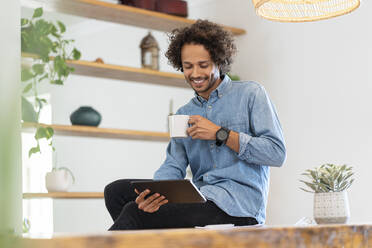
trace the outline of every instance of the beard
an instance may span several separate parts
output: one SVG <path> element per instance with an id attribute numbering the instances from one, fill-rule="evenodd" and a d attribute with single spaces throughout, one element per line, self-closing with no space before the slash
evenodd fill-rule
<path id="1" fill-rule="evenodd" d="M 193 77 L 189 77 L 188 76 L 187 81 L 189 84 L 197 94 L 208 92 L 216 83 L 219 77 L 219 73 L 218 71 L 214 73 L 213 74 L 212 72 L 210 76 L 200 77 L 195 78 Z M 198 87 L 199 84 L 194 83 L 194 81 L 201 81 L 199 80 L 203 80 L 203 81 L 200 85 L 200 87 Z"/>

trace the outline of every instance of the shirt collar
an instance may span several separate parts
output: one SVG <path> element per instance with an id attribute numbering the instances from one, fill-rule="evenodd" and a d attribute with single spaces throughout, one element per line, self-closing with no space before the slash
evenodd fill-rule
<path id="1" fill-rule="evenodd" d="M 215 90 L 211 92 L 210 97 L 211 98 L 213 98 L 214 95 L 218 96 L 218 98 L 220 98 L 227 92 L 230 87 L 232 83 L 231 80 L 227 74 L 223 75 L 223 79 L 220 84 Z M 194 102 L 198 104 L 198 105 L 202 105 L 205 102 L 207 102 L 204 98 L 200 96 L 195 92 L 194 95 L 195 95 Z"/>
<path id="2" fill-rule="evenodd" d="M 219 99 L 220 98 L 227 92 L 230 87 L 232 83 L 232 82 L 228 75 L 225 74 L 223 79 L 219 86 L 216 89 Z"/>

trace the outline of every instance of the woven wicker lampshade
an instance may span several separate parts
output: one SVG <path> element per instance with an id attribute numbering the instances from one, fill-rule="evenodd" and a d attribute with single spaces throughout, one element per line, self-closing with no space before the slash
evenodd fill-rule
<path id="1" fill-rule="evenodd" d="M 314 21 L 318 20 L 327 19 L 349 13 L 359 7 L 360 3 L 360 0 L 252 0 L 258 15 L 270 20 L 284 22 L 299 22 Z"/>

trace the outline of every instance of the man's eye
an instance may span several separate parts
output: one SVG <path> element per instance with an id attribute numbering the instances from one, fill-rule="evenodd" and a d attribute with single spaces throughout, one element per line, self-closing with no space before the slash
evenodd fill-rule
<path id="1" fill-rule="evenodd" d="M 201 65 L 200 67 L 204 69 L 208 67 L 208 65 Z"/>
<path id="2" fill-rule="evenodd" d="M 184 67 L 184 69 L 191 69 L 193 67 Z"/>

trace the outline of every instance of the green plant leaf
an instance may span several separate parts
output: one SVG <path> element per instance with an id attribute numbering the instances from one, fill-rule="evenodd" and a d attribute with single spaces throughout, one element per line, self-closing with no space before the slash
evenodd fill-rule
<path id="1" fill-rule="evenodd" d="M 354 179 L 351 179 L 349 183 L 349 186 L 351 186 L 351 185 L 354 181 Z"/>
<path id="2" fill-rule="evenodd" d="M 64 59 L 60 56 L 56 56 L 54 59 L 53 64 L 54 69 L 59 77 L 65 76 L 66 77 L 68 76 L 69 72 L 67 65 Z"/>
<path id="3" fill-rule="evenodd" d="M 34 74 L 28 69 L 24 69 L 26 68 L 22 69 L 21 74 L 21 81 L 24 82 L 29 80 L 33 78 L 34 76 Z"/>
<path id="4" fill-rule="evenodd" d="M 338 181 L 338 179 L 341 175 L 342 177 L 342 172 L 340 171 L 336 172 L 335 171 L 333 178 L 333 180 L 336 184 Z"/>
<path id="5" fill-rule="evenodd" d="M 316 192 L 320 192 L 319 191 L 315 185 L 316 184 L 311 183 L 301 180 L 299 181 L 304 183 L 309 187 Z"/>
<path id="6" fill-rule="evenodd" d="M 58 21 L 57 22 L 57 23 L 59 27 L 61 33 L 64 33 L 66 31 L 66 27 L 65 26 L 62 22 Z"/>
<path id="7" fill-rule="evenodd" d="M 36 98 L 35 101 L 37 102 L 39 109 L 42 109 L 44 105 L 42 101 L 41 102 L 39 98 Z"/>
<path id="8" fill-rule="evenodd" d="M 321 183 L 316 184 L 324 191 L 322 192 L 328 192 L 332 190 L 328 187 L 328 185 Z"/>
<path id="9" fill-rule="evenodd" d="M 305 189 L 301 187 L 300 188 L 300 189 L 306 192 L 313 193 L 315 192 L 311 191 Z"/>
<path id="10" fill-rule="evenodd" d="M 314 171 L 310 171 L 310 174 L 313 179 L 315 179 L 315 182 L 316 180 L 318 177 L 317 178 L 317 173 Z"/>
<path id="11" fill-rule="evenodd" d="M 24 26 L 28 24 L 29 22 L 29 20 L 24 18 L 21 18 L 21 26 Z"/>
<path id="12" fill-rule="evenodd" d="M 47 133 L 46 128 L 42 127 L 38 127 L 35 135 L 35 139 L 40 139 L 45 138 L 47 137 Z"/>
<path id="13" fill-rule="evenodd" d="M 80 50 L 79 52 L 75 47 L 72 52 L 73 59 L 75 60 L 79 60 L 81 56 Z"/>
<path id="14" fill-rule="evenodd" d="M 346 181 L 345 181 L 340 185 L 340 189 L 342 192 L 342 190 L 346 185 L 347 187 L 348 182 Z"/>
<path id="15" fill-rule="evenodd" d="M 54 129 L 50 127 L 47 127 L 46 130 L 47 137 L 45 137 L 49 140 L 54 134 Z M 50 145 L 52 144 L 51 142 Z"/>
<path id="16" fill-rule="evenodd" d="M 24 94 L 30 91 L 30 88 L 31 90 L 33 85 L 34 84 L 30 83 L 23 89 L 23 92 Z"/>
<path id="17" fill-rule="evenodd" d="M 352 175 L 353 176 L 354 173 L 353 172 L 349 172 L 344 179 L 345 180 L 349 179 Z"/>
<path id="18" fill-rule="evenodd" d="M 59 38 L 61 37 L 60 33 L 59 35 L 58 32 L 57 28 L 53 25 L 51 33 L 54 37 Z"/>
<path id="19" fill-rule="evenodd" d="M 63 85 L 63 81 L 59 79 L 55 80 L 53 80 L 49 83 L 59 85 Z"/>
<path id="20" fill-rule="evenodd" d="M 42 61 L 46 63 L 50 61 L 49 55 L 44 53 L 45 54 L 40 54 L 40 57 Z"/>
<path id="21" fill-rule="evenodd" d="M 44 75 L 37 80 L 40 82 L 45 79 L 48 78 L 48 74 L 46 74 Z"/>
<path id="22" fill-rule="evenodd" d="M 37 146 L 35 147 L 34 147 L 29 150 L 29 155 L 28 153 L 29 157 L 31 157 L 31 155 L 36 153 L 40 153 L 40 148 L 41 147 Z"/>
<path id="23" fill-rule="evenodd" d="M 43 64 L 34 64 L 32 67 L 32 69 L 35 73 L 36 75 L 40 75 L 44 73 L 44 69 L 45 65 Z"/>
<path id="24" fill-rule="evenodd" d="M 32 17 L 32 18 L 36 18 L 41 17 L 43 13 L 43 9 L 42 8 L 39 8 L 35 9 L 34 13 Z"/>

